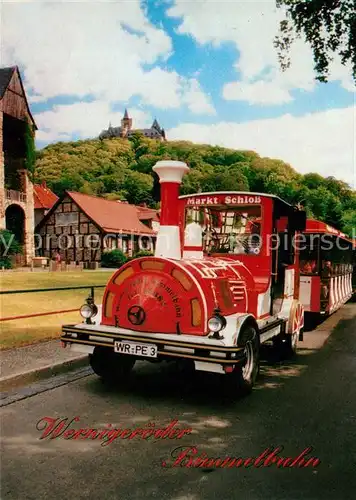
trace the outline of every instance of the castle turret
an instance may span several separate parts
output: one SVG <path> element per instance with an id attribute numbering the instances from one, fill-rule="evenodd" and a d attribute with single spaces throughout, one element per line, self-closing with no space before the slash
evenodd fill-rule
<path id="1" fill-rule="evenodd" d="M 124 115 L 122 120 L 121 121 L 121 131 L 123 136 L 126 136 L 128 131 L 130 131 L 132 127 L 132 118 L 129 117 L 127 109 L 125 109 Z"/>
<path id="2" fill-rule="evenodd" d="M 157 120 L 155 118 L 154 120 L 151 127 L 152 129 L 156 129 L 159 132 L 161 132 L 161 128 Z"/>

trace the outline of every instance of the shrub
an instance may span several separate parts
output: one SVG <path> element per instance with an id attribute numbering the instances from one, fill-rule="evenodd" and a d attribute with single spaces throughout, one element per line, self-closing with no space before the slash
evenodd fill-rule
<path id="1" fill-rule="evenodd" d="M 12 255 L 24 253 L 22 247 L 15 238 L 14 234 L 7 230 L 0 230 L 0 268 L 11 269 L 12 267 L 12 263 L 10 257 Z"/>
<path id="2" fill-rule="evenodd" d="M 114 268 L 118 268 L 125 264 L 128 260 L 124 253 L 120 250 L 116 249 L 106 252 L 105 251 L 102 255 L 101 262 L 102 267 Z"/>
<path id="3" fill-rule="evenodd" d="M 132 258 L 134 259 L 135 258 L 145 257 L 150 256 L 154 256 L 154 253 L 150 251 L 146 250 L 141 250 L 134 254 Z"/>

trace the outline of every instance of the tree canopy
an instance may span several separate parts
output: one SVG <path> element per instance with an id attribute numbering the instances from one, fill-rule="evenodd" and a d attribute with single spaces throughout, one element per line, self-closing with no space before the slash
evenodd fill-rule
<path id="1" fill-rule="evenodd" d="M 324 82 L 328 80 L 330 63 L 336 55 L 340 56 L 343 65 L 350 64 L 353 77 L 356 83 L 356 7 L 355 0 L 276 0 L 277 7 L 285 10 L 286 15 L 280 24 L 280 32 L 274 41 L 277 49 L 282 70 L 287 69 L 291 63 L 289 55 L 291 46 L 296 38 L 303 37 L 310 45 L 313 52 L 317 80 Z"/>
<path id="2" fill-rule="evenodd" d="M 260 157 L 255 151 L 241 151 L 210 145 L 199 145 L 185 141 L 158 142 L 136 134 L 132 139 L 111 138 L 100 141 L 98 139 L 49 145 L 38 153 L 35 172 L 35 182 L 46 181 L 48 186 L 59 196 L 66 190 L 76 191 L 112 199 L 121 199 L 137 205 L 144 202 L 153 207 L 157 207 L 160 200 L 158 176 L 152 172 L 152 168 L 158 160 L 167 159 L 185 161 L 192 169 L 183 179 L 181 190 L 182 194 L 213 191 L 242 191 L 263 192 L 277 195 L 291 204 L 299 203 L 305 207 L 309 216 L 322 220 L 350 234 L 356 229 L 356 193 L 345 183 L 332 177 L 325 178 L 318 174 L 312 173 L 305 175 L 299 174 L 288 164 L 280 160 Z"/>

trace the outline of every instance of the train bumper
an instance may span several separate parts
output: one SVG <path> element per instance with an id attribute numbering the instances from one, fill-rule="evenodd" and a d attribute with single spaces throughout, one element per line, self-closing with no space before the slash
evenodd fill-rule
<path id="1" fill-rule="evenodd" d="M 111 348 L 116 352 L 129 355 L 133 355 L 138 359 L 151 361 L 176 360 L 186 359 L 195 361 L 196 370 L 209 371 L 224 373 L 231 371 L 234 367 L 245 360 L 244 348 L 240 347 L 224 345 L 221 340 L 203 338 L 199 337 L 199 342 L 193 336 L 185 335 L 178 339 L 176 334 L 144 334 L 124 329 L 102 326 L 81 324 L 79 325 L 66 325 L 62 327 L 62 334 L 60 338 L 63 347 L 70 347 L 79 352 L 92 353 L 95 347 L 102 347 Z"/>

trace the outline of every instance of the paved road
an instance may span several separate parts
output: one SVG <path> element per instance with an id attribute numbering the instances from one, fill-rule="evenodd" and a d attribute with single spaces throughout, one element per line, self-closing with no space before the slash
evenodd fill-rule
<path id="1" fill-rule="evenodd" d="M 259 384 L 249 398 L 230 403 L 222 397 L 215 379 L 205 375 L 188 384 L 171 368 L 152 365 L 138 366 L 127 388 L 108 388 L 93 375 L 2 408 L 2 456 L 1 499 L 129 499 L 206 500 L 221 499 L 265 500 L 328 499 L 338 500 L 355 498 L 356 484 L 356 304 L 349 304 L 325 323 L 314 336 L 310 333 L 304 349 L 294 362 L 279 364 L 270 362 L 263 367 Z M 320 459 L 304 467 L 278 467 L 276 462 L 267 467 L 266 454 L 260 462 L 232 462 L 232 458 L 255 459 L 268 448 L 272 450 L 278 447 L 284 448 L 276 454 L 280 457 L 296 457 L 307 448 L 313 448 L 307 456 Z M 91 438 L 74 439 L 77 435 L 69 429 L 97 428 L 108 431 L 110 422 L 114 428 L 132 429 L 121 438 L 111 433 L 112 442 Z M 174 419 L 178 420 L 175 427 L 192 431 L 178 439 L 177 433 L 170 438 L 150 438 L 148 433 L 134 434 L 133 429 L 149 429 L 147 423 L 155 423 L 155 429 L 166 428 Z M 226 462 L 205 463 L 205 467 L 172 466 L 181 454 L 181 464 L 190 464 L 182 455 L 190 446 L 192 456 L 219 458 Z M 66 434 L 54 439 L 39 439 L 50 426 L 51 419 L 62 419 L 68 417 Z M 328 334 L 328 330 L 333 330 L 325 346 L 314 350 Z M 76 415 L 80 421 L 69 424 Z"/>

